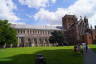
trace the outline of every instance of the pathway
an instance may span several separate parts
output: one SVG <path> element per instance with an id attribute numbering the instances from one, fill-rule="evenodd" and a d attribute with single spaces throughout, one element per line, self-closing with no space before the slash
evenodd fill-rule
<path id="1" fill-rule="evenodd" d="M 96 64 L 96 53 L 94 53 L 90 48 L 88 51 L 84 56 L 84 64 Z"/>

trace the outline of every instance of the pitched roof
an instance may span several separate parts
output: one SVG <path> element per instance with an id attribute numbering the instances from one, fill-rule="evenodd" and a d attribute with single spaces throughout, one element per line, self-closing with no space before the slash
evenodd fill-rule
<path id="1" fill-rule="evenodd" d="M 11 27 L 17 29 L 35 29 L 48 30 L 61 30 L 63 28 L 60 26 L 38 26 L 25 24 L 12 24 Z"/>

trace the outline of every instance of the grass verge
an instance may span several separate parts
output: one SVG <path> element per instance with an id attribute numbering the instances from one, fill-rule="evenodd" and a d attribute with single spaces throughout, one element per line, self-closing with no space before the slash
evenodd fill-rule
<path id="1" fill-rule="evenodd" d="M 73 47 L 74 46 L 66 46 L 64 47 L 32 47 L 18 48 L 12 48 L 0 49 L 0 64 L 35 64 L 35 62 L 36 54 L 40 54 L 39 53 L 44 55 L 46 59 L 47 64 L 83 64 L 83 57 L 79 55 L 81 54 L 75 53 L 74 54 Z"/>
<path id="2" fill-rule="evenodd" d="M 96 45 L 89 45 L 90 48 L 95 52 L 96 52 Z"/>

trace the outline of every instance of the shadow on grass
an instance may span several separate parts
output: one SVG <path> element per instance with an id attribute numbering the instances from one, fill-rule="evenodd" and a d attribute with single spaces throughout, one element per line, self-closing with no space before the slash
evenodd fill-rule
<path id="1" fill-rule="evenodd" d="M 2 59 L 2 61 L 0 61 L 0 64 L 35 64 L 35 59 L 36 55 L 40 53 L 41 54 L 43 54 L 46 59 L 47 64 L 83 64 L 83 57 L 79 54 L 75 53 L 70 49 L 60 49 L 56 50 L 43 50 L 39 52 L 32 54 L 25 54 L 15 55 L 15 56 Z"/>

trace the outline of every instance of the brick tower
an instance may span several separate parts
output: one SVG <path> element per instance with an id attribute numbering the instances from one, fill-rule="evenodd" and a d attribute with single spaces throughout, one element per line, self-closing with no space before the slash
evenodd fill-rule
<path id="1" fill-rule="evenodd" d="M 77 19 L 75 15 L 66 15 L 62 18 L 62 23 L 64 31 L 65 30 L 69 29 L 69 27 L 77 22 Z"/>

